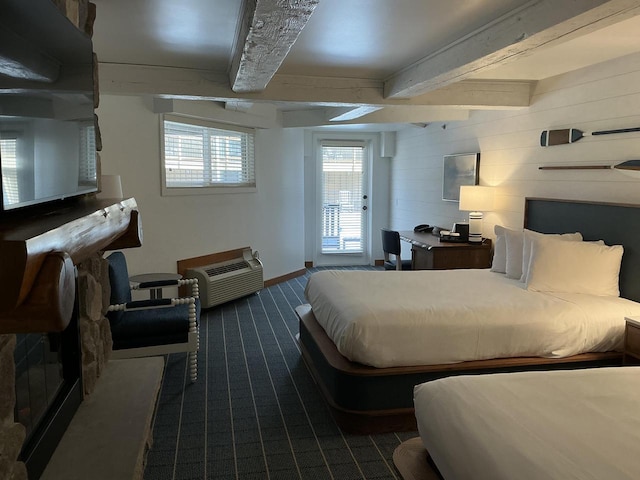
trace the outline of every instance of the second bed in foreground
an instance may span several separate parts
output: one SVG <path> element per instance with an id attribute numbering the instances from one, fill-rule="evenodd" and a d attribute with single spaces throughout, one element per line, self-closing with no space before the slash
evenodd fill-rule
<path id="1" fill-rule="evenodd" d="M 414 390 L 416 415 L 421 441 L 437 468 L 445 480 L 488 479 L 497 480 L 554 478 L 559 479 L 588 479 L 627 480 L 637 479 L 640 474 L 640 416 L 637 409 L 640 404 L 640 367 L 614 367 L 566 371 L 538 372 L 451 377 L 419 385 Z M 413 478 L 426 473 L 418 471 Z M 399 465 L 402 472 L 406 465 Z"/>

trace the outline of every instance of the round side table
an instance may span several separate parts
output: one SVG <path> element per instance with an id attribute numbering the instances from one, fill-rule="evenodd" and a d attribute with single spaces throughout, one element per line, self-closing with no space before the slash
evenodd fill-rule
<path id="1" fill-rule="evenodd" d="M 161 281 L 174 280 L 178 280 L 182 279 L 182 275 L 173 273 L 148 273 L 144 274 L 133 275 L 129 278 L 130 282 L 138 284 L 140 283 Z M 156 288 L 152 288 L 149 290 L 151 299 L 158 299 L 162 298 L 162 287 L 158 287 Z"/>

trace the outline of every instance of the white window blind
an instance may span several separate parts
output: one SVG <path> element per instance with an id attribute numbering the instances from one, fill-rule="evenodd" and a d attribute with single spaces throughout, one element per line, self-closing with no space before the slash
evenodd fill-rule
<path id="1" fill-rule="evenodd" d="M 322 156 L 322 253 L 362 253 L 364 248 L 363 239 L 363 183 L 365 148 L 363 142 L 334 142 L 324 141 L 321 146 Z"/>
<path id="2" fill-rule="evenodd" d="M 6 138 L 0 139 L 0 155 L 2 159 L 2 188 L 4 205 L 14 204 L 19 202 L 18 182 L 17 159 L 17 138 L 10 135 L 5 135 Z"/>
<path id="3" fill-rule="evenodd" d="M 254 142 L 254 130 L 237 127 L 230 127 L 204 122 L 165 116 L 163 121 L 164 141 L 164 179 L 166 188 L 237 187 L 255 187 Z"/>

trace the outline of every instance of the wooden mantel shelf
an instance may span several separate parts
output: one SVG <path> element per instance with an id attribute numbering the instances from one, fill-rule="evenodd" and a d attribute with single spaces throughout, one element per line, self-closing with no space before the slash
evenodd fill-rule
<path id="1" fill-rule="evenodd" d="M 93 198 L 86 198 L 60 209 L 27 218 L 16 218 L 0 221 L 0 334 L 60 331 L 64 329 L 70 321 L 75 298 L 75 266 L 87 259 L 93 254 L 100 251 L 141 246 L 142 233 L 136 200 L 132 198 L 123 200 L 100 200 Z"/>

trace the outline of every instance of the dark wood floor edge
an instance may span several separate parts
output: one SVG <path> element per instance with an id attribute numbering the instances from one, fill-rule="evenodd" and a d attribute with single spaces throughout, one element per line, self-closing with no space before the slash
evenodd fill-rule
<path id="1" fill-rule="evenodd" d="M 306 274 L 306 268 L 305 268 L 285 275 L 269 279 L 264 281 L 264 288 L 269 287 L 277 284 L 282 283 Z"/>
<path id="2" fill-rule="evenodd" d="M 375 259 L 374 262 L 374 266 L 375 266 L 379 267 L 384 266 L 384 259 Z M 313 261 L 305 261 L 305 268 L 309 269 L 314 267 L 314 265 Z"/>

